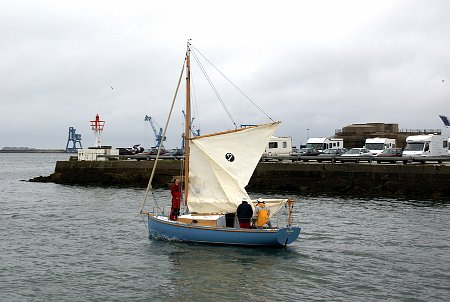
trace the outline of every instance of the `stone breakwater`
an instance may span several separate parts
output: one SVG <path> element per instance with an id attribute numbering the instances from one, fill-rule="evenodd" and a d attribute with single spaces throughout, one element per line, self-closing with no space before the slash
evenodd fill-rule
<path id="1" fill-rule="evenodd" d="M 391 197 L 420 198 L 432 198 L 445 199 L 450 198 L 450 166 L 442 164 L 412 164 L 406 165 L 382 164 L 357 164 L 351 163 L 341 164 L 319 163 L 291 163 L 277 162 L 275 163 L 259 163 L 247 187 L 249 192 L 262 192 L 287 191 L 308 194 L 325 194 Z M 155 161 L 91 161 L 57 161 L 55 171 L 49 176 L 39 176 L 29 181 L 51 182 L 63 184 L 92 185 L 99 186 L 119 186 L 146 187 Z M 175 176 L 179 175 L 183 164 L 179 161 L 165 160 L 159 163 L 154 177 L 153 186 L 166 188 Z"/>
<path id="2" fill-rule="evenodd" d="M 152 170 L 155 161 L 57 161 L 55 168 L 55 172 L 48 176 L 40 176 L 30 180 L 38 182 L 51 182 L 61 184 L 89 185 L 100 186 L 114 186 L 137 187 L 147 187 Z M 162 161 L 158 163 L 152 186 L 157 187 L 164 186 L 172 181 L 173 177 L 179 175 L 182 167 L 182 161 Z"/>

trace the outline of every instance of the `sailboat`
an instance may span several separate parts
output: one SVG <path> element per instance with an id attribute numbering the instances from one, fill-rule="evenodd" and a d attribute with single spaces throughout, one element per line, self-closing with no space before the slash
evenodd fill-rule
<path id="1" fill-rule="evenodd" d="M 191 136 L 190 122 L 191 118 L 190 101 L 190 42 L 188 41 L 187 49 L 184 63 L 177 87 L 178 92 L 184 69 L 186 74 L 186 98 L 185 131 L 184 195 L 183 199 L 187 212 L 170 221 L 168 213 L 164 213 L 164 209 L 157 205 L 148 211 L 144 210 L 148 194 L 152 189 L 151 184 L 157 164 L 159 155 L 158 151 L 153 169 L 140 212 L 147 220 L 149 237 L 188 242 L 228 245 L 261 246 L 284 246 L 293 242 L 299 237 L 301 228 L 292 224 L 292 212 L 295 201 L 290 199 L 261 199 L 269 209 L 272 218 L 284 211 L 284 219 L 277 220 L 278 225 L 264 228 L 241 228 L 235 215 L 238 205 L 244 200 L 248 200 L 252 207 L 256 206 L 257 200 L 251 200 L 245 189 L 255 169 L 268 142 L 278 126 L 279 122 L 247 126 L 227 131 L 198 136 Z M 174 102 L 174 98 L 164 132 L 167 128 Z"/>

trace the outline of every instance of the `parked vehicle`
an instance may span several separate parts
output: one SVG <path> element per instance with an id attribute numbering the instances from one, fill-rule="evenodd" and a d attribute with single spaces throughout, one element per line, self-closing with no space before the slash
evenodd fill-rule
<path id="1" fill-rule="evenodd" d="M 326 149 L 318 156 L 317 160 L 320 164 L 323 161 L 329 161 L 334 162 L 336 157 L 337 157 L 343 154 L 347 151 L 347 149 L 339 148 L 335 148 L 331 149 Z"/>
<path id="2" fill-rule="evenodd" d="M 153 147 L 149 149 L 147 149 L 143 152 L 140 154 L 147 155 L 157 155 L 158 151 L 158 148 L 157 147 Z M 166 152 L 167 151 L 163 148 L 161 148 L 160 153 L 160 155 L 164 155 Z"/>
<path id="3" fill-rule="evenodd" d="M 439 156 L 448 155 L 448 141 L 442 135 L 434 134 L 427 135 L 420 135 L 410 136 L 406 138 L 406 146 L 403 152 L 403 156 Z"/>
<path id="4" fill-rule="evenodd" d="M 167 155 L 176 156 L 183 156 L 184 154 L 184 150 L 179 148 L 174 148 L 170 150 L 167 154 Z"/>
<path id="5" fill-rule="evenodd" d="M 144 152 L 144 148 L 138 144 L 135 145 L 134 144 L 132 148 L 118 148 L 119 150 L 119 155 L 133 155 Z"/>
<path id="6" fill-rule="evenodd" d="M 302 148 L 298 150 L 296 151 L 298 152 L 293 152 L 290 157 L 293 162 L 296 161 L 300 160 L 300 157 L 311 156 L 315 156 L 319 155 L 319 153 L 316 149 L 310 148 Z M 304 159 L 302 159 L 305 161 L 308 161 Z"/>
<path id="7" fill-rule="evenodd" d="M 328 156 L 333 155 L 335 156 L 345 154 L 343 153 L 347 152 L 347 149 L 341 148 L 333 148 L 331 149 L 326 149 L 318 156 Z"/>
<path id="8" fill-rule="evenodd" d="M 375 156 L 380 157 L 401 157 L 402 155 L 402 149 L 400 148 L 387 148 L 380 153 Z"/>
<path id="9" fill-rule="evenodd" d="M 396 143 L 395 139 L 387 138 L 382 138 L 378 137 L 376 138 L 370 138 L 366 139 L 365 144 L 365 148 L 369 149 L 372 154 L 376 155 L 380 153 L 384 150 L 388 148 L 394 148 L 396 147 Z"/>
<path id="10" fill-rule="evenodd" d="M 343 148 L 343 139 L 341 138 L 331 138 L 317 137 L 315 138 L 309 138 L 307 141 L 306 147 L 309 148 L 315 149 L 320 152 L 318 153 L 324 152 L 322 151 L 326 149 L 337 148 Z"/>
<path id="11" fill-rule="evenodd" d="M 352 161 L 357 163 L 361 161 L 366 161 L 371 162 L 373 157 L 373 155 L 368 149 L 364 148 L 352 148 L 345 153 L 338 157 L 337 157 L 336 161 L 339 161 L 343 162 L 348 161 Z"/>
<path id="12" fill-rule="evenodd" d="M 293 149 L 292 144 L 292 138 L 290 137 L 278 137 L 272 136 L 267 145 L 263 154 L 263 157 L 283 157 L 283 156 L 287 157 L 291 154 Z"/>
<path id="13" fill-rule="evenodd" d="M 310 148 L 300 148 L 302 149 L 298 150 L 297 154 L 302 156 L 313 155 L 311 156 L 319 155 L 319 153 L 316 149 Z"/>
<path id="14" fill-rule="evenodd" d="M 340 156 L 372 156 L 373 154 L 368 149 L 364 148 L 352 148 L 346 152 Z"/>

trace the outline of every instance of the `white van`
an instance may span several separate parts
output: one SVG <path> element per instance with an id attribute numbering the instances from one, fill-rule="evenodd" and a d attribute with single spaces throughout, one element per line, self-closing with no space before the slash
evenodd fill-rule
<path id="1" fill-rule="evenodd" d="M 341 138 L 330 138 L 319 137 L 315 138 L 309 138 L 307 141 L 306 148 L 311 148 L 321 152 L 326 149 L 338 149 L 343 148 L 343 139 Z"/>
<path id="2" fill-rule="evenodd" d="M 375 137 L 377 138 L 367 138 L 365 142 L 365 146 L 364 147 L 370 151 L 373 155 L 376 155 L 380 153 L 384 150 L 388 148 L 394 148 L 396 147 L 396 143 L 395 139 L 385 138 Z"/>
<path id="3" fill-rule="evenodd" d="M 441 135 L 433 134 L 427 135 L 420 135 L 410 136 L 406 138 L 406 146 L 403 152 L 403 156 L 439 156 L 448 155 L 448 140 Z"/>
<path id="4" fill-rule="evenodd" d="M 286 157 L 290 156 L 290 155 L 292 151 L 292 138 L 290 137 L 278 137 L 272 136 L 267 145 L 264 152 L 263 156 L 270 157 L 282 157 L 286 156 Z"/>

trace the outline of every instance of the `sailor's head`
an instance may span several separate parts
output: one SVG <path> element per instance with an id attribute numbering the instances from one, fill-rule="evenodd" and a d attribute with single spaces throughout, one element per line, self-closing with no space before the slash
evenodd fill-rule
<path id="1" fill-rule="evenodd" d="M 265 204 L 265 201 L 260 198 L 257 199 L 257 204 Z"/>

